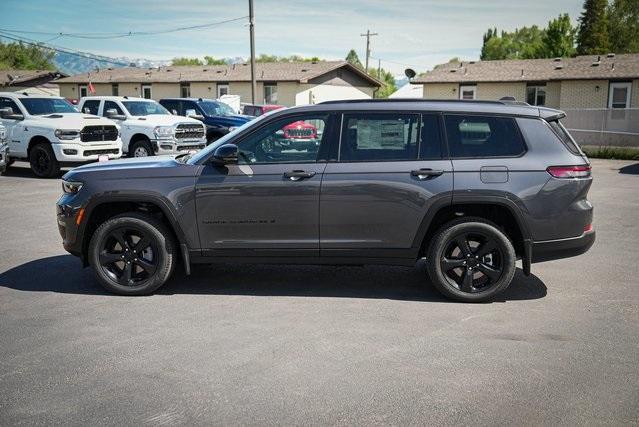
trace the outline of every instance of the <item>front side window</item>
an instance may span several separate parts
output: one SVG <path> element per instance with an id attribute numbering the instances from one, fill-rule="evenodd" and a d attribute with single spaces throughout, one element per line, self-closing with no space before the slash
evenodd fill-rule
<path id="1" fill-rule="evenodd" d="M 218 115 L 221 116 L 226 116 L 235 114 L 235 111 L 231 107 L 226 104 L 222 102 L 202 101 L 197 103 L 200 107 L 207 115 L 212 116 Z"/>
<path id="2" fill-rule="evenodd" d="M 42 115 L 58 113 L 78 113 L 78 110 L 67 101 L 63 99 L 55 98 L 22 98 L 21 101 L 23 105 L 30 115 Z"/>
<path id="3" fill-rule="evenodd" d="M 531 105 L 540 106 L 544 106 L 546 102 L 546 89 L 545 85 L 536 85 L 532 86 L 527 86 L 527 103 Z"/>
<path id="4" fill-rule="evenodd" d="M 88 100 L 86 101 L 85 101 L 82 107 L 82 112 L 88 114 L 97 115 L 98 113 L 100 102 L 99 100 Z"/>
<path id="5" fill-rule="evenodd" d="M 417 149 L 419 114 L 376 114 L 358 113 L 358 114 L 344 114 L 340 151 L 340 162 L 408 160 L 415 160 L 417 156 Z"/>
<path id="6" fill-rule="evenodd" d="M 290 163 L 307 163 L 316 161 L 319 149 L 326 135 L 324 131 L 327 126 L 329 116 L 325 114 L 318 115 L 296 116 L 292 118 L 283 118 L 270 123 L 244 139 L 238 143 L 239 151 L 239 164 Z"/>
<path id="7" fill-rule="evenodd" d="M 123 101 L 122 103 L 128 111 L 130 115 L 135 116 L 145 116 L 155 114 L 170 114 L 166 109 L 159 104 L 155 102 L 141 101 Z"/>
<path id="8" fill-rule="evenodd" d="M 271 104 L 276 104 L 278 101 L 277 85 L 275 84 L 265 84 L 264 87 L 264 103 Z"/>
<path id="9" fill-rule="evenodd" d="M 0 110 L 10 108 L 11 110 L 11 114 L 22 114 L 22 112 L 14 101 L 8 98 L 0 98 Z"/>
<path id="10" fill-rule="evenodd" d="M 445 125 L 449 148 L 451 156 L 455 158 L 514 157 L 521 155 L 525 150 L 525 146 L 514 119 L 507 117 L 500 117 L 457 115 L 446 115 L 445 120 Z"/>
<path id="11" fill-rule="evenodd" d="M 116 102 L 110 101 L 105 101 L 105 103 L 103 109 L 103 116 L 107 116 L 105 115 L 111 110 L 115 110 L 116 114 L 119 115 L 124 115 L 124 113 L 120 107 Z"/>

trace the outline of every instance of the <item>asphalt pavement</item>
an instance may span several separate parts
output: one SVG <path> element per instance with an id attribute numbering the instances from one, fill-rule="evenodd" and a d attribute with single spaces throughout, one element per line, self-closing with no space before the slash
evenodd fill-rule
<path id="1" fill-rule="evenodd" d="M 61 191 L 60 181 L 35 179 L 22 163 L 0 178 L 0 424 L 120 425 L 125 424 L 365 425 L 378 424 L 639 424 L 639 162 L 593 160 L 595 181 L 589 196 L 594 205 L 597 242 L 587 254 L 575 258 L 533 265 L 533 276 L 525 277 L 520 270 L 508 291 L 494 303 L 468 304 L 448 302 L 427 282 L 423 265 L 412 268 L 387 267 L 245 266 L 198 266 L 190 278 L 180 273 L 155 295 L 147 297 L 110 296 L 98 285 L 91 272 L 63 250 L 56 226 L 54 204 Z"/>

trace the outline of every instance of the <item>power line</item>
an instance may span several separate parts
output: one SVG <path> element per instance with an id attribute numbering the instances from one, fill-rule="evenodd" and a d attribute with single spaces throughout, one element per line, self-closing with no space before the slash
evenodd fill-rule
<path id="1" fill-rule="evenodd" d="M 422 67 L 410 64 L 408 64 L 400 62 L 384 59 L 371 56 L 372 59 L 374 59 L 385 62 L 394 64 L 399 65 L 405 66 L 413 68 L 422 68 Z"/>
<path id="2" fill-rule="evenodd" d="M 0 31 L 18 34 L 27 34 L 51 36 L 60 37 L 64 37 L 84 39 L 111 39 L 138 36 L 144 36 L 164 34 L 183 31 L 207 28 L 237 21 L 243 20 L 248 18 L 248 16 L 243 16 L 211 23 L 174 28 L 165 30 L 149 31 L 134 31 L 119 33 L 112 32 L 76 33 L 54 32 L 48 32 L 24 30 L 17 30 L 2 28 L 0 28 Z"/>

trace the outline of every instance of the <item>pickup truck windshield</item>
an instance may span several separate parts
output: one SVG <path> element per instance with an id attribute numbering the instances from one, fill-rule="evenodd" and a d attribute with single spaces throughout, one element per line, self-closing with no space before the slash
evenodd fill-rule
<path id="1" fill-rule="evenodd" d="M 135 116 L 145 116 L 153 114 L 170 114 L 169 111 L 159 104 L 155 102 L 139 101 L 123 101 L 122 103 L 128 111 L 130 115 Z"/>
<path id="2" fill-rule="evenodd" d="M 21 98 L 20 101 L 26 109 L 30 115 L 44 115 L 56 113 L 79 113 L 79 111 L 73 107 L 70 103 L 63 99 L 53 98 Z"/>
<path id="3" fill-rule="evenodd" d="M 207 115 L 211 116 L 216 115 L 225 116 L 232 115 L 236 114 L 230 106 L 221 102 L 202 101 L 198 103 L 198 104 Z"/>

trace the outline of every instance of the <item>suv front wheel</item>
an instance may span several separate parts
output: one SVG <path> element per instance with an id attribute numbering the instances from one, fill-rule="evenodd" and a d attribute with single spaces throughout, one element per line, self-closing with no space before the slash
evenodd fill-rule
<path id="1" fill-rule="evenodd" d="M 177 261 L 176 245 L 170 231 L 158 220 L 150 216 L 133 213 L 127 213 L 112 218 L 100 225 L 93 235 L 89 245 L 89 262 L 93 268 L 100 283 L 109 291 L 123 295 L 143 295 L 151 293 L 164 284 L 171 275 Z"/>
<path id="2" fill-rule="evenodd" d="M 434 285 L 441 293 L 455 300 L 466 302 L 480 302 L 488 300 L 505 290 L 514 278 L 516 255 L 512 244 L 506 235 L 495 225 L 480 218 L 467 217 L 449 222 L 440 229 L 430 245 L 427 255 L 427 271 Z"/>

